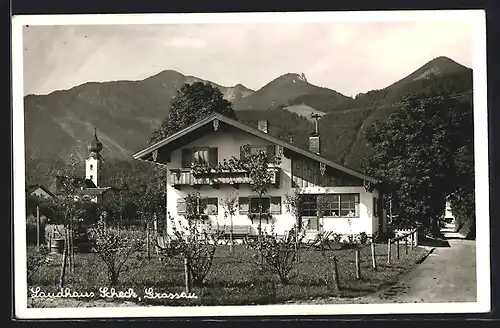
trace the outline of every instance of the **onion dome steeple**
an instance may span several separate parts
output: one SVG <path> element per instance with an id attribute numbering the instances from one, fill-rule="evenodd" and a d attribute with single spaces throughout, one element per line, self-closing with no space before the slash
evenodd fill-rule
<path id="1" fill-rule="evenodd" d="M 95 128 L 95 130 L 94 139 L 90 142 L 89 146 L 89 150 L 91 153 L 100 154 L 98 153 L 102 150 L 103 146 L 102 144 L 97 137 L 97 133 Z"/>

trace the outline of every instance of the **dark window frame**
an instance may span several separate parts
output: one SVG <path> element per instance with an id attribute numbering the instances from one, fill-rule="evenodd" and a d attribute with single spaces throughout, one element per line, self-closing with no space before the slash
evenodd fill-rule
<path id="1" fill-rule="evenodd" d="M 327 203 L 331 206 L 326 209 L 322 216 L 322 217 L 327 218 L 360 218 L 360 193 L 336 193 L 334 194 L 304 194 L 306 198 L 303 203 L 303 211 L 301 215 L 303 218 L 317 217 L 318 215 L 317 211 L 318 207 L 318 196 L 325 196 L 338 197 L 338 201 Z M 353 216 L 343 215 L 346 211 L 351 210 L 354 209 L 355 213 Z M 354 197 L 354 201 L 346 200 L 341 198 L 351 197 L 352 196 Z M 353 207 L 350 206 L 346 208 L 342 206 L 346 204 L 346 203 L 350 205 L 354 203 Z M 333 215 L 336 211 L 337 215 Z M 308 196 L 311 199 L 307 199 Z"/>

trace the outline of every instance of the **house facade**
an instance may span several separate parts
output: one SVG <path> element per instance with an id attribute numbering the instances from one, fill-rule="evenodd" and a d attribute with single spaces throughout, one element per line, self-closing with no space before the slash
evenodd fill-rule
<path id="1" fill-rule="evenodd" d="M 252 189 L 252 182 L 247 172 L 218 172 L 217 177 L 209 176 L 212 173 L 198 174 L 192 170 L 191 163 L 209 163 L 215 165 L 231 158 L 241 158 L 245 144 L 250 146 L 250 151 L 265 150 L 270 155 L 276 155 L 281 159 L 279 166 L 269 168 L 273 178 L 266 194 L 262 200 L 262 211 L 268 214 L 260 227 L 269 231 L 273 227 L 275 233 L 282 234 L 291 229 L 296 222 L 295 218 L 288 210 L 286 203 L 286 195 L 292 195 L 296 190 L 303 195 L 304 203 L 301 215 L 302 224 L 306 229 L 307 238 L 313 238 L 318 232 L 331 231 L 343 235 L 355 235 L 363 232 L 369 235 L 387 230 L 386 214 L 383 210 L 383 195 L 380 181 L 332 162 L 320 156 L 320 142 L 318 133 L 311 135 L 309 151 L 297 147 L 268 134 L 266 121 L 259 122 L 259 128 L 256 129 L 216 113 L 135 154 L 134 159 L 150 161 L 167 167 L 167 189 L 166 204 L 167 212 L 179 222 L 185 221 L 186 207 L 185 197 L 190 193 L 198 192 L 206 206 L 206 214 L 213 225 L 228 226 L 230 222 L 229 216 L 225 215 L 224 200 L 231 194 L 237 197 L 236 212 L 232 219 L 234 226 L 249 227 L 251 231 L 257 232 L 259 224 L 251 214 L 258 213 L 258 196 Z M 323 215 L 317 212 L 319 199 L 327 206 L 322 205 Z"/>
<path id="2" fill-rule="evenodd" d="M 38 184 L 34 184 L 36 185 L 32 185 L 28 186 L 27 191 L 28 195 L 36 196 L 37 197 L 41 199 L 51 199 L 55 197 L 56 197 L 50 190 L 42 185 Z"/>

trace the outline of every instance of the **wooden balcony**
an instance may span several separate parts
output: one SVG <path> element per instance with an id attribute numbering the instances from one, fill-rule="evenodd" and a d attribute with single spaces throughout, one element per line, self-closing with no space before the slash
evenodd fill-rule
<path id="1" fill-rule="evenodd" d="M 236 188 L 240 185 L 248 184 L 249 185 L 253 183 L 248 172 L 244 171 L 211 172 L 195 174 L 194 175 L 192 169 L 170 169 L 170 181 L 171 185 L 177 188 L 183 186 L 194 186 L 211 185 L 215 187 L 218 187 L 222 185 L 231 185 Z M 277 187 L 279 186 L 280 176 L 279 174 L 280 170 L 279 168 L 269 168 L 272 174 L 271 184 Z"/>

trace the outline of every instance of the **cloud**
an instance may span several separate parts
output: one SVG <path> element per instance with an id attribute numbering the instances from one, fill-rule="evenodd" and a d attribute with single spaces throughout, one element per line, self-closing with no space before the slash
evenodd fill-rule
<path id="1" fill-rule="evenodd" d="M 258 89 L 280 75 L 289 72 L 305 73 L 311 83 L 331 88 L 348 95 L 384 87 L 403 77 L 437 56 L 447 56 L 471 68 L 472 59 L 473 25 L 457 20 L 428 21 L 417 22 L 351 22 L 204 24 L 41 26 L 31 26 L 23 30 L 24 50 L 25 93 L 48 93 L 58 89 L 65 89 L 90 81 L 129 80 L 143 79 L 165 69 L 173 69 L 187 75 L 192 75 L 228 86 L 240 83 L 252 89 Z"/>

